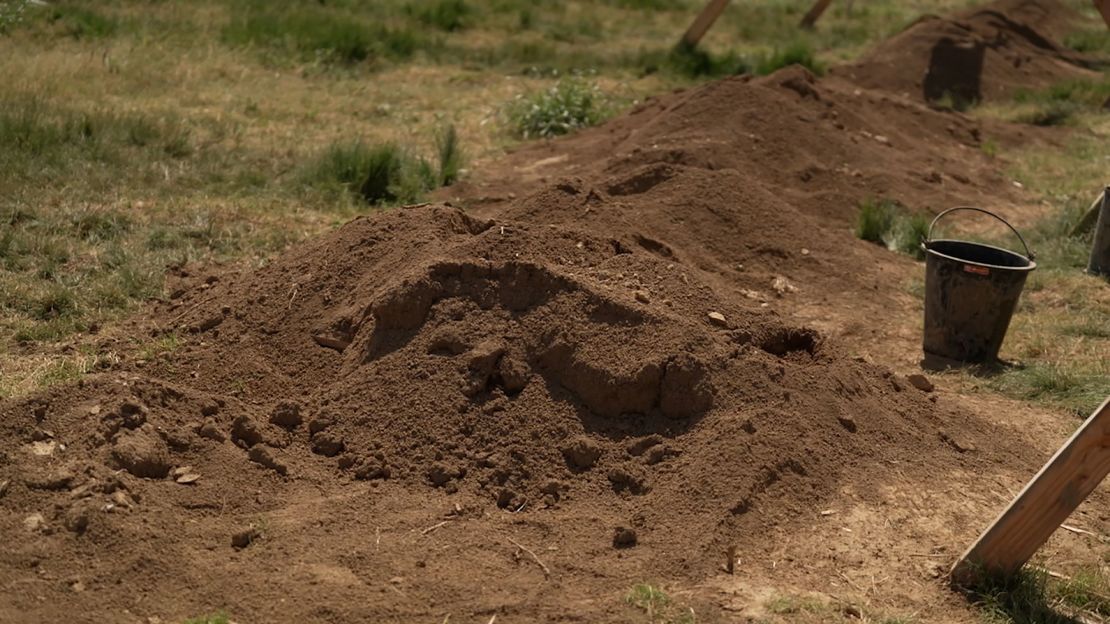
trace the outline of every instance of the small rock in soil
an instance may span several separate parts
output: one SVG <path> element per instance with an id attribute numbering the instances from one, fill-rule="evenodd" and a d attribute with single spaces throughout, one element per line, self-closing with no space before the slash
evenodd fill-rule
<path id="1" fill-rule="evenodd" d="M 288 475 L 288 467 L 284 461 L 279 457 L 277 450 L 263 445 L 254 445 L 247 454 L 250 460 L 274 471 L 281 475 Z"/>
<path id="2" fill-rule="evenodd" d="M 117 438 L 112 450 L 112 456 L 118 466 L 135 476 L 146 478 L 165 478 L 171 469 L 171 463 L 168 449 L 165 443 L 160 437 L 141 431 L 125 431 Z"/>
<path id="3" fill-rule="evenodd" d="M 579 471 L 588 470 L 594 466 L 601 456 L 602 450 L 597 442 L 585 435 L 580 435 L 571 439 L 561 450 L 568 465 L 573 469 Z"/>
<path id="4" fill-rule="evenodd" d="M 437 462 L 430 467 L 427 472 L 427 477 L 434 487 L 442 487 L 446 485 L 453 479 L 460 478 L 464 472 L 456 468 L 448 465 L 442 462 Z"/>
<path id="5" fill-rule="evenodd" d="M 212 419 L 207 419 L 197 428 L 197 433 L 200 437 L 212 440 L 218 442 L 222 442 L 226 440 L 226 436 L 220 429 Z"/>
<path id="6" fill-rule="evenodd" d="M 200 479 L 200 474 L 196 473 L 187 473 L 179 476 L 175 479 L 176 483 L 184 485 L 187 485 L 195 483 Z"/>
<path id="7" fill-rule="evenodd" d="M 263 434 L 257 423 L 252 420 L 249 416 L 241 415 L 232 422 L 231 440 L 243 448 L 250 448 L 262 442 L 263 438 Z"/>
<path id="8" fill-rule="evenodd" d="M 34 513 L 27 516 L 23 521 L 24 526 L 28 531 L 35 532 L 40 531 L 45 528 L 45 519 L 42 513 Z"/>
<path id="9" fill-rule="evenodd" d="M 638 540 L 637 532 L 631 528 L 622 526 L 615 529 L 613 537 L 613 546 L 620 549 L 633 547 L 637 544 Z"/>
<path id="10" fill-rule="evenodd" d="M 232 535 L 231 540 L 231 545 L 237 549 L 243 549 L 250 545 L 261 537 L 261 533 L 257 527 L 252 525 L 247 528 Z"/>
<path id="11" fill-rule="evenodd" d="M 334 434 L 326 432 L 320 432 L 312 437 L 312 449 L 314 453 L 327 457 L 333 457 L 341 453 L 345 450 L 345 443 L 342 438 Z"/>
<path id="12" fill-rule="evenodd" d="M 513 394 L 521 392 L 527 384 L 531 372 L 528 365 L 510 356 L 503 356 L 498 365 L 498 371 L 502 381 L 502 385 L 506 392 Z"/>
<path id="13" fill-rule="evenodd" d="M 276 406 L 270 417 L 270 422 L 288 430 L 294 429 L 302 423 L 301 408 L 298 403 L 291 401 L 283 401 Z"/>
<path id="14" fill-rule="evenodd" d="M 639 302 L 645 304 L 650 303 L 650 298 L 649 294 L 645 291 L 641 290 L 637 290 L 634 294 L 635 299 Z"/>
<path id="15" fill-rule="evenodd" d="M 627 491 L 634 495 L 640 495 L 648 493 L 651 488 L 644 476 L 626 468 L 615 468 L 609 472 L 607 476 L 611 483 L 614 490 L 618 492 Z"/>
<path id="16" fill-rule="evenodd" d="M 8 489 L 10 485 L 10 480 L 0 481 L 0 499 L 6 494 Z"/>
<path id="17" fill-rule="evenodd" d="M 726 317 L 722 314 L 718 312 L 709 312 L 707 316 L 710 323 L 718 327 L 727 327 L 727 322 Z"/>
<path id="18" fill-rule="evenodd" d="M 935 388 L 934 384 L 924 375 L 920 374 L 912 374 L 906 377 L 907 382 L 919 390 L 927 393 L 932 392 Z"/>
<path id="19" fill-rule="evenodd" d="M 319 414 L 309 421 L 308 426 L 309 434 L 314 435 L 327 429 L 334 425 L 336 421 L 335 417 L 329 414 Z"/>

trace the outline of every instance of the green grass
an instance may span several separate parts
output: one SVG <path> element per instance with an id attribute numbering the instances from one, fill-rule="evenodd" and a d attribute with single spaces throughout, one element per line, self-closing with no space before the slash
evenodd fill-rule
<path id="1" fill-rule="evenodd" d="M 755 64 L 754 70 L 756 74 L 761 75 L 770 74 L 782 68 L 794 65 L 799 65 L 806 68 L 817 75 L 821 75 L 825 72 L 824 64 L 817 60 L 816 53 L 809 43 L 801 40 L 797 40 L 780 49 L 776 47 L 773 51 L 760 57 Z"/>
<path id="2" fill-rule="evenodd" d="M 597 124 L 609 114 L 609 108 L 605 98 L 597 85 L 579 77 L 566 77 L 544 91 L 520 96 L 508 106 L 509 125 L 512 133 L 521 138 L 546 138 L 569 133 L 579 129 Z"/>
<path id="3" fill-rule="evenodd" d="M 894 201 L 867 199 L 860 203 L 858 208 L 855 229 L 856 236 L 862 240 L 883 245 L 892 250 L 919 259 L 924 258 L 920 245 L 927 235 L 930 220 L 921 214 L 907 212 Z"/>
<path id="4" fill-rule="evenodd" d="M 1008 577 L 996 577 L 988 579 L 970 596 L 987 623 L 995 624 L 1076 624 L 1075 616 L 1081 614 L 1100 616 L 1110 615 L 1110 600 L 1107 596 L 1110 585 L 1104 572 L 1097 569 L 1086 569 L 1069 578 L 1053 578 L 1044 571 L 1027 567 L 1016 574 Z"/>
<path id="5" fill-rule="evenodd" d="M 410 3 L 406 8 L 408 12 L 424 25 L 431 26 L 447 32 L 452 32 L 464 29 L 467 25 L 473 10 L 468 3 L 463 0 L 418 0 Z"/>
<path id="6" fill-rule="evenodd" d="M 697 621 L 692 609 L 677 604 L 661 588 L 645 583 L 634 585 L 625 598 L 626 603 L 643 611 L 649 624 L 693 624 Z"/>
<path id="7" fill-rule="evenodd" d="M 305 3 L 298 3 L 292 8 L 277 8 L 264 2 L 247 2 L 223 30 L 223 40 L 231 45 L 264 47 L 270 52 L 284 52 L 301 61 L 314 61 L 326 64 L 352 65 L 364 62 L 374 63 L 384 60 L 396 61 L 409 59 L 419 50 L 433 48 L 434 42 L 423 37 L 415 30 L 404 27 L 393 27 L 349 13 L 344 13 Z M 430 7 L 429 19 L 446 19 Z"/>
<path id="8" fill-rule="evenodd" d="M 371 205 L 387 205 L 410 204 L 419 201 L 427 191 L 456 182 L 462 168 L 463 158 L 455 126 L 448 126 L 437 131 L 435 142 L 437 162 L 433 163 L 421 156 L 415 154 L 395 143 L 371 145 L 361 141 L 335 143 L 328 147 L 306 171 L 302 179 L 310 186 L 334 193 L 339 193 Z"/>

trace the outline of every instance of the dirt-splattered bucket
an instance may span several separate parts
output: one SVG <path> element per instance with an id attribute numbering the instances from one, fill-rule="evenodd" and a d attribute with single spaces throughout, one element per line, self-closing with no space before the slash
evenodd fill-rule
<path id="1" fill-rule="evenodd" d="M 922 247 L 926 255 L 925 306 L 923 347 L 927 360 L 930 356 L 967 363 L 990 363 L 995 362 L 1028 274 L 1036 268 L 1033 255 L 1021 235 L 1007 222 L 989 211 L 972 207 L 956 207 L 940 213 L 932 222 Z M 977 211 L 988 215 L 1002 222 L 1017 236 L 1027 255 L 984 244 L 960 240 L 932 239 L 932 231 L 939 220 L 952 212 L 963 210 Z"/>

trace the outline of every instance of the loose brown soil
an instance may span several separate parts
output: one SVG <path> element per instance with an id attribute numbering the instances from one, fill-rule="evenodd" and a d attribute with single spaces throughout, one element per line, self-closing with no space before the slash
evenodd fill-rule
<path id="1" fill-rule="evenodd" d="M 954 203 L 983 203 L 1018 216 L 1031 204 L 977 148 L 984 135 L 978 122 L 835 76 L 822 80 L 794 67 L 762 80 L 729 79 L 655 99 L 609 124 L 558 142 L 528 146 L 451 192 L 464 200 L 372 214 L 289 251 L 262 269 L 179 275 L 183 289 L 131 329 L 186 336 L 184 347 L 153 361 L 130 360 L 72 386 L 0 405 L 0 501 L 1 621 L 169 621 L 223 608 L 241 621 L 547 621 L 645 621 L 623 598 L 637 581 L 661 583 L 704 622 L 757 618 L 768 597 L 808 591 L 876 613 L 915 613 L 921 621 L 969 621 L 975 615 L 936 577 L 1068 430 L 1012 405 L 1000 422 L 996 403 L 980 404 L 941 387 L 928 393 L 907 382 L 903 359 L 859 355 L 876 340 L 868 331 L 909 308 L 899 281 L 915 270 L 911 261 L 854 238 L 849 227 L 860 199 L 884 196 L 932 213 Z M 729 550 L 736 552 L 734 575 L 723 571 Z"/>

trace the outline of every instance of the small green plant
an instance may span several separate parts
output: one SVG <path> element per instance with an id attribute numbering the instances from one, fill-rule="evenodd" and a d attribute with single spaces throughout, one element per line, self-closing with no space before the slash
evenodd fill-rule
<path id="1" fill-rule="evenodd" d="M 886 241 L 889 248 L 900 253 L 911 256 L 919 260 L 924 259 L 924 252 L 921 248 L 921 244 L 927 237 L 930 221 L 922 214 L 914 213 L 912 214 L 899 214 L 895 216 L 894 223 L 887 237 Z"/>
<path id="2" fill-rule="evenodd" d="M 29 0 L 8 0 L 4 1 L 0 1 L 0 35 L 22 22 L 25 18 L 28 7 L 30 4 Z"/>
<path id="3" fill-rule="evenodd" d="M 759 75 L 768 75 L 782 68 L 792 65 L 800 65 L 808 69 L 816 75 L 822 75 L 824 71 L 824 66 L 817 58 L 811 46 L 803 40 L 796 40 L 784 48 L 777 48 L 772 52 L 759 58 L 755 65 L 754 72 Z"/>
<path id="4" fill-rule="evenodd" d="M 436 149 L 438 160 L 438 183 L 442 186 L 447 186 L 457 181 L 461 171 L 464 157 L 460 146 L 457 132 L 454 125 L 449 125 L 436 132 Z"/>
<path id="5" fill-rule="evenodd" d="M 688 78 L 720 76 L 741 74 L 749 72 L 750 68 L 747 62 L 734 53 L 714 54 L 696 46 L 681 43 L 666 51 L 655 50 L 641 51 L 637 58 L 631 59 L 626 63 L 639 67 L 644 74 L 652 74 L 658 72 L 664 72 Z"/>
<path id="6" fill-rule="evenodd" d="M 923 259 L 923 252 L 920 248 L 920 244 L 928 235 L 929 221 L 924 215 L 905 212 L 897 203 L 890 200 L 878 200 L 868 199 L 861 202 L 858 210 L 855 230 L 857 238 L 885 246 L 890 249 L 919 259 Z"/>
<path id="7" fill-rule="evenodd" d="M 1077 620 L 1061 609 L 1080 610 L 1099 615 L 1110 613 L 1110 605 L 1101 593 L 1106 587 L 1106 577 L 1098 572 L 1081 577 L 1052 579 L 1046 571 L 1027 567 L 1014 574 L 1006 576 L 992 576 L 985 579 L 970 597 L 988 622 L 999 622 L 1021 624 L 1073 624 Z"/>
<path id="8" fill-rule="evenodd" d="M 640 609 L 646 613 L 650 624 L 694 624 L 696 620 L 692 609 L 676 605 L 666 593 L 659 588 L 645 583 L 641 583 L 636 585 L 630 590 L 625 599 L 628 604 Z"/>
<path id="9" fill-rule="evenodd" d="M 894 223 L 896 204 L 888 200 L 879 200 L 867 199 L 860 204 L 857 216 L 855 231 L 857 238 L 874 243 L 883 244 L 885 238 L 891 229 Z"/>
<path id="10" fill-rule="evenodd" d="M 522 138 L 550 137 L 569 133 L 598 123 L 606 114 L 604 98 L 598 86 L 577 77 L 564 78 L 547 90 L 527 96 L 519 96 L 509 107 L 508 116 L 514 133 Z"/>
<path id="11" fill-rule="evenodd" d="M 462 167 L 463 157 L 456 130 L 450 125 L 438 131 L 435 142 L 437 161 L 434 165 L 422 156 L 415 155 L 394 143 L 369 145 L 361 141 L 333 143 L 303 175 L 309 185 L 328 190 L 337 190 L 372 205 L 388 205 L 414 203 L 425 193 L 437 187 L 447 185 L 457 180 Z"/>
<path id="12" fill-rule="evenodd" d="M 994 159 L 998 154 L 998 144 L 994 141 L 990 139 L 985 139 L 980 145 L 980 150 L 987 156 Z"/>

